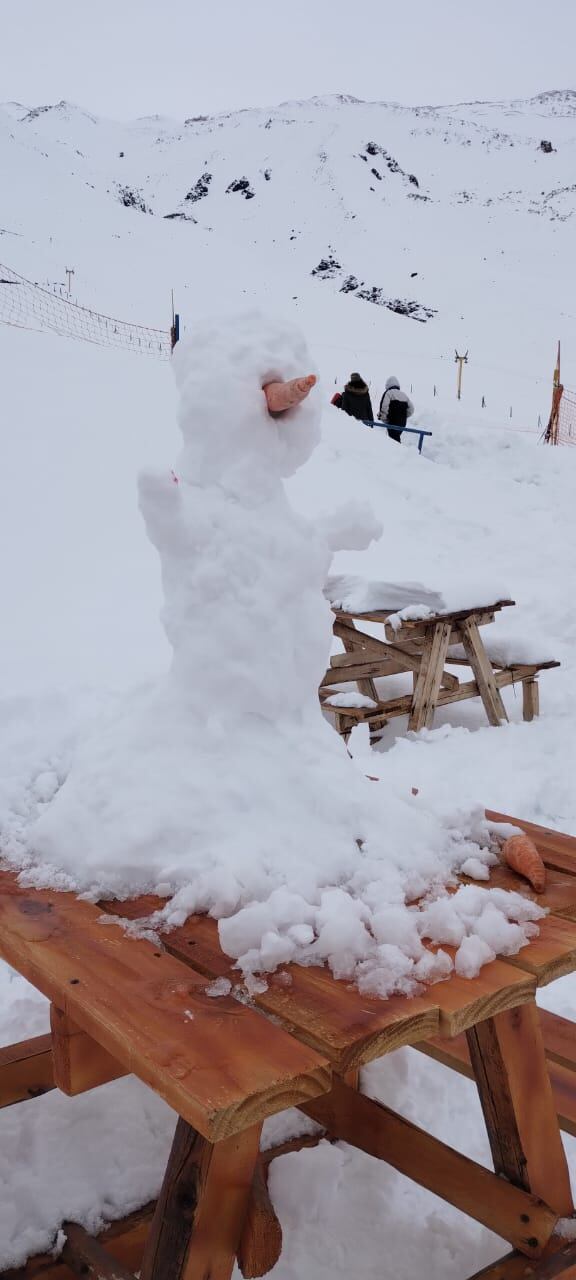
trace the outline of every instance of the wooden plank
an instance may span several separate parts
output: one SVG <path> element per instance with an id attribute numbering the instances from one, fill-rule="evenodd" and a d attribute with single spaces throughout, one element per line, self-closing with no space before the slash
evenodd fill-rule
<path id="1" fill-rule="evenodd" d="M 523 720 L 530 723 L 534 718 L 539 716 L 539 688 L 537 679 L 531 679 L 523 682 Z"/>
<path id="2" fill-rule="evenodd" d="M 77 1223 L 63 1223 L 62 1229 L 66 1239 L 61 1255 L 62 1262 L 66 1264 L 72 1272 L 81 1277 L 91 1277 L 91 1280 L 134 1280 L 133 1273 L 123 1267 L 102 1245 L 97 1238 L 90 1236 L 86 1230 Z"/>
<path id="3" fill-rule="evenodd" d="M 335 980 L 326 968 L 292 965 L 267 976 L 267 991 L 253 995 L 254 1004 L 266 1014 L 279 1020 L 300 1040 L 312 1046 L 322 1045 L 322 1052 L 340 1074 L 368 1062 L 402 1046 L 436 1034 L 439 1026 L 438 1006 L 434 997 L 440 987 L 434 987 L 422 997 L 391 997 L 386 1001 L 360 994 L 349 982 Z M 167 950 L 208 978 L 227 977 L 233 982 L 240 980 L 233 961 L 220 948 L 217 923 L 206 916 L 196 916 L 164 936 L 163 943 Z M 162 901 L 151 896 L 132 901 L 107 903 L 108 910 L 133 919 L 153 912 Z M 510 971 L 516 990 L 531 981 Z"/>
<path id="4" fill-rule="evenodd" d="M 391 1164 L 395 1169 L 444 1199 L 507 1240 L 529 1256 L 537 1256 L 549 1239 L 558 1215 L 538 1198 L 519 1189 L 444 1144 L 381 1104 L 362 1095 L 335 1079 L 331 1094 L 303 1105 L 301 1109 L 326 1128 L 331 1135 Z"/>
<path id="5" fill-rule="evenodd" d="M 484 966 L 474 980 L 463 979 L 454 973 L 445 981 L 435 984 L 420 998 L 425 1002 L 428 997 L 438 1005 L 440 1017 L 440 1036 L 445 1037 L 455 1036 L 477 1023 L 496 1014 L 532 1001 L 536 987 L 536 979 L 533 975 L 511 966 L 506 962 L 498 959 Z M 453 955 L 454 949 L 446 946 L 442 949 Z"/>
<path id="6" fill-rule="evenodd" d="M 54 1084 L 68 1096 L 74 1096 L 126 1075 L 126 1069 L 93 1039 L 84 1032 L 69 1016 L 52 1004 L 50 1015 L 51 1019 Z"/>
<path id="7" fill-rule="evenodd" d="M 378 694 L 371 677 L 381 678 L 391 675 L 402 673 L 404 669 L 397 663 L 392 662 L 388 664 L 379 659 L 372 661 L 358 662 L 353 666 L 345 667 L 341 666 L 333 667 L 327 670 L 322 680 L 321 688 L 326 688 L 333 685 L 349 683 L 357 683 L 360 692 L 378 702 Z M 365 684 L 366 688 L 360 688 L 360 683 Z M 370 682 L 371 691 L 367 688 Z"/>
<path id="8" fill-rule="evenodd" d="M 461 624 L 464 648 L 477 683 L 482 701 L 490 724 L 497 726 L 503 721 L 507 721 L 508 717 L 497 685 L 492 667 L 482 642 L 477 623 L 473 618 L 463 620 Z"/>
<path id="9" fill-rule="evenodd" d="M 473 982 L 453 974 L 445 981 L 433 985 L 417 997 L 394 996 L 385 1001 L 362 995 L 347 982 L 335 980 L 325 968 L 290 965 L 273 975 L 267 975 L 268 989 L 254 996 L 254 1003 L 267 1014 L 276 1017 L 300 1039 L 314 1046 L 320 1046 L 340 1075 L 406 1044 L 412 1044 L 436 1034 L 455 1036 L 478 1020 L 532 999 L 536 988 L 536 977 L 500 960 L 496 960 L 484 966 Z M 227 977 L 233 981 L 238 977 L 232 961 L 220 951 L 217 923 L 206 916 L 189 917 L 185 925 L 166 934 L 163 940 L 167 949 L 208 977 Z M 152 896 L 129 902 L 107 903 L 108 909 L 132 919 L 151 914 L 162 901 Z"/>
<path id="10" fill-rule="evenodd" d="M 471 1028 L 467 1031 L 468 1046 L 485 1120 L 496 1173 L 546 1201 L 559 1216 L 570 1216 L 573 1209 L 568 1168 L 560 1133 L 546 1062 L 536 1005 L 532 1003 L 503 1013 Z"/>
<path id="11" fill-rule="evenodd" d="M 238 1251 L 238 1264 L 243 1277 L 247 1280 L 267 1274 L 278 1263 L 282 1249 L 282 1230 L 269 1196 L 267 1181 L 267 1166 L 259 1159 L 256 1166 Z"/>
<path id="12" fill-rule="evenodd" d="M 401 626 L 396 629 L 386 620 L 385 625 L 385 636 L 392 641 L 397 640 L 414 639 L 421 640 L 425 638 L 428 629 L 438 621 L 452 621 L 452 644 L 462 643 L 462 620 L 473 616 L 478 626 L 491 624 L 494 620 L 495 614 L 498 610 L 498 605 L 483 609 L 431 616 L 422 620 L 403 620 Z M 372 621 L 385 620 L 371 618 Z M 357 615 L 364 617 L 368 615 Z"/>
<path id="13" fill-rule="evenodd" d="M 141 1280 L 214 1280 L 230 1280 L 235 1263 L 259 1149 L 260 1123 L 215 1145 L 211 1144 L 183 1120 L 179 1118 L 164 1180 L 144 1252 L 140 1273 Z"/>
<path id="14" fill-rule="evenodd" d="M 507 957 L 507 963 L 534 975 L 539 986 L 543 986 L 560 977 L 573 972 L 576 967 L 576 926 L 570 921 L 551 915 L 538 922 L 539 935 L 514 956 Z"/>
<path id="15" fill-rule="evenodd" d="M 295 1103 L 304 1095 L 328 1089 L 331 1076 L 326 1061 L 230 997 L 209 998 L 205 980 L 147 941 L 128 937 L 114 924 L 102 925 L 99 908 L 70 895 L 22 888 L 13 873 L 0 872 L 0 954 L 125 1067 L 162 1095 L 171 1107 L 215 1142 Z M 234 1053 L 222 1051 L 233 1043 Z"/>
<path id="16" fill-rule="evenodd" d="M 425 642 L 420 667 L 414 690 L 408 725 L 409 730 L 417 732 L 426 727 L 431 727 L 441 686 L 444 667 L 450 639 L 451 622 L 443 622 L 437 624 L 429 638 Z"/>
<path id="17" fill-rule="evenodd" d="M 533 1263 L 515 1251 L 477 1273 L 468 1280 L 576 1280 L 576 1244 L 572 1242 L 563 1242 L 553 1237 L 548 1246 L 543 1257 Z"/>
<path id="18" fill-rule="evenodd" d="M 570 874 L 576 875 L 576 837 L 493 810 L 486 809 L 486 817 L 490 822 L 507 823 L 514 825 L 529 835 L 536 845 L 547 867 Z"/>
<path id="19" fill-rule="evenodd" d="M 55 1087 L 50 1034 L 36 1037 L 8 1046 L 0 1048 L 0 1108 L 40 1096 Z"/>

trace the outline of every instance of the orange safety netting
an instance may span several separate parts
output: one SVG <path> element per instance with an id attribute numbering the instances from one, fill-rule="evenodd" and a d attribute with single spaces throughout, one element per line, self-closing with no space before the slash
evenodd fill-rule
<path id="1" fill-rule="evenodd" d="M 543 438 L 546 443 L 557 445 L 569 445 L 576 446 L 576 393 L 567 389 L 560 384 L 554 387 L 552 408 L 550 418 Z"/>

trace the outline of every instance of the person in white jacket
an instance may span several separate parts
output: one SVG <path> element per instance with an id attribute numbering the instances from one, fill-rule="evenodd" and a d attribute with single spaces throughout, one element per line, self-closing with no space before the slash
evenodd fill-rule
<path id="1" fill-rule="evenodd" d="M 385 391 L 382 397 L 378 414 L 378 419 L 388 427 L 388 435 L 397 442 L 401 442 L 401 430 L 397 429 L 405 426 L 408 418 L 412 416 L 414 407 L 408 395 L 401 390 L 399 381 L 394 375 L 387 379 Z"/>

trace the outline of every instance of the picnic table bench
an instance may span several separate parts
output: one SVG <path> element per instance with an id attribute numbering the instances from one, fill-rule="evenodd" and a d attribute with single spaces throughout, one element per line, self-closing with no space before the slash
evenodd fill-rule
<path id="1" fill-rule="evenodd" d="M 274 1157 L 315 1144 L 322 1138 L 342 1140 L 384 1161 L 510 1242 L 514 1251 L 474 1280 L 523 1280 L 575 1274 L 576 1246 L 554 1232 L 558 1220 L 574 1213 L 560 1127 L 576 1133 L 576 1038 L 574 1024 L 537 1011 L 535 989 L 576 968 L 576 839 L 519 822 L 535 840 L 549 870 L 547 890 L 538 900 L 550 909 L 537 938 L 512 958 L 492 961 L 471 981 L 454 974 L 415 997 L 369 998 L 320 967 L 283 966 L 248 1005 L 230 995 L 212 995 L 214 979 L 240 980 L 231 960 L 220 949 L 216 922 L 205 916 L 191 917 L 157 943 L 127 935 L 120 923 L 146 917 L 160 902 L 150 897 L 93 905 L 70 894 L 22 887 L 13 871 L 0 871 L 0 955 L 51 1000 L 51 1033 L 0 1050 L 0 1107 L 22 1102 L 55 1087 L 72 1096 L 131 1072 L 166 1100 L 179 1117 L 159 1199 L 93 1239 L 79 1224 L 63 1223 L 66 1242 L 60 1257 L 34 1257 L 19 1271 L 4 1272 L 5 1280 L 68 1280 L 73 1273 L 108 1280 L 192 1280 L 229 1280 L 237 1257 L 244 1277 L 263 1275 L 279 1260 L 283 1236 L 267 1191 L 266 1172 Z M 359 1068 L 402 1046 L 412 1046 L 476 1080 L 493 1157 L 493 1173 L 359 1091 Z M 286 1107 L 297 1107 L 321 1127 L 318 1131 L 260 1152 L 261 1121 Z M 530 895 L 533 891 L 503 866 L 491 881 Z M 492 821 L 518 821 L 492 812 Z"/>
<path id="2" fill-rule="evenodd" d="M 430 613 L 427 617 L 393 619 L 396 611 L 391 608 L 367 611 L 349 610 L 333 606 L 334 618 L 333 633 L 343 643 L 344 653 L 333 655 L 319 690 L 321 704 L 325 711 L 333 715 L 338 732 L 347 739 L 355 724 L 368 721 L 372 741 L 376 740 L 391 718 L 407 714 L 409 730 L 416 731 L 433 726 L 435 709 L 480 696 L 491 726 L 509 719 L 499 690 L 507 686 L 521 684 L 523 695 L 523 719 L 529 721 L 539 714 L 538 674 L 561 664 L 554 660 L 505 664 L 489 656 L 480 636 L 480 627 L 493 622 L 497 613 L 516 602 L 509 599 L 500 599 L 491 604 L 452 611 Z M 381 677 L 408 672 L 412 677 L 412 693 L 387 697 L 378 690 L 375 681 Z M 463 682 L 445 667 L 465 665 L 472 669 L 473 680 Z M 340 699 L 341 686 L 354 683 L 360 695 L 355 706 L 352 699 Z M 383 627 L 384 639 L 376 638 L 364 625 L 377 623 Z"/>

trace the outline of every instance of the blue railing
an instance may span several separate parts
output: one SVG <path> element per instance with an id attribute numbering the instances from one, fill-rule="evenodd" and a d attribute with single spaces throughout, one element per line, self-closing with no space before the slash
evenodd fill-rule
<path id="1" fill-rule="evenodd" d="M 385 430 L 391 430 L 399 432 L 407 432 L 413 434 L 417 434 L 419 438 L 418 443 L 418 453 L 422 452 L 424 437 L 427 436 L 432 437 L 432 432 L 419 427 L 399 426 L 392 424 L 387 424 L 380 421 L 360 420 L 371 428 L 378 427 Z"/>

